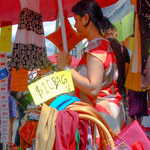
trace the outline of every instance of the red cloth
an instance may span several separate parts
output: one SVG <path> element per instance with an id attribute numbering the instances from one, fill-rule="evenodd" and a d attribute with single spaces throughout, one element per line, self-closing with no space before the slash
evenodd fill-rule
<path id="1" fill-rule="evenodd" d="M 19 14 L 21 10 L 21 8 L 19 0 L 1 0 L 0 3 L 0 27 L 2 27 L 1 22 L 4 21 L 12 21 L 12 24 L 17 24 L 19 19 Z M 53 21 L 57 19 L 58 13 L 58 5 L 57 0 L 41 0 L 40 3 L 40 11 L 42 15 L 43 19 L 43 21 Z M 64 11 L 64 15 L 65 17 L 69 17 L 73 16 L 72 11 L 71 13 L 72 6 L 76 4 L 79 0 L 62 0 L 63 7 Z M 105 7 L 115 3 L 119 0 L 97 0 L 97 1 L 101 7 Z M 5 24 L 9 24 L 11 23 L 7 23 Z"/>
<path id="2" fill-rule="evenodd" d="M 20 138 L 22 138 L 27 144 L 32 145 L 32 139 L 35 138 L 36 134 L 37 127 L 38 125 L 38 121 L 30 121 L 26 122 L 26 124 L 22 127 L 20 128 L 19 132 Z"/>
<path id="3" fill-rule="evenodd" d="M 87 120 L 79 120 L 78 131 L 79 129 L 80 136 L 80 140 L 79 149 L 81 150 L 85 150 L 87 142 L 88 133 L 89 127 L 88 126 L 89 124 Z"/>
<path id="4" fill-rule="evenodd" d="M 134 144 L 131 146 L 132 150 L 144 150 L 143 146 L 142 146 L 141 142 L 138 141 L 138 142 Z"/>
<path id="5" fill-rule="evenodd" d="M 53 149 L 56 150 L 76 150 L 76 146 L 75 135 L 78 125 L 79 117 L 78 113 L 70 110 L 64 109 L 66 110 L 59 111 L 58 114 L 56 122 L 56 135 L 54 147 Z"/>

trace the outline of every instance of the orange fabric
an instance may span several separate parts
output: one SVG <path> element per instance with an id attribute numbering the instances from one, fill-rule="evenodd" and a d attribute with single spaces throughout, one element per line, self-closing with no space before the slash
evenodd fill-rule
<path id="1" fill-rule="evenodd" d="M 73 29 L 70 23 L 67 18 L 63 20 L 65 21 L 66 34 L 67 40 L 68 54 L 75 46 L 76 45 L 81 41 L 83 40 L 83 38 L 79 36 L 77 32 Z M 58 30 L 52 33 L 45 37 L 49 40 L 55 44 L 60 51 L 64 50 L 63 49 L 63 43 L 62 38 L 61 27 L 60 27 L 57 29 Z"/>
<path id="2" fill-rule="evenodd" d="M 128 74 L 126 80 L 125 87 L 128 89 L 135 91 L 140 91 L 138 92 L 142 91 L 141 86 L 141 40 L 139 26 L 139 20 L 137 14 L 137 12 L 136 13 L 136 17 L 135 21 L 136 21 L 135 25 L 137 26 L 134 28 L 138 30 L 135 30 L 134 40 L 134 44 L 133 55 L 132 55 L 130 64 Z M 132 72 L 132 67 L 138 67 L 138 69 L 136 73 Z M 137 0 L 135 4 L 136 4 L 136 5 L 135 9 L 137 10 Z M 133 63 L 133 58 L 133 57 L 137 58 L 136 59 L 135 58 Z"/>

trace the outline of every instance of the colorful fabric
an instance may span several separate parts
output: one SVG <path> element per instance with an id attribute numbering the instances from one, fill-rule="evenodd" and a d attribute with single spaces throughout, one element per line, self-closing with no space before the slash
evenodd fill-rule
<path id="1" fill-rule="evenodd" d="M 79 97 L 74 97 L 67 95 L 63 94 L 65 95 L 62 95 L 56 98 L 49 106 L 50 106 L 57 109 L 59 111 L 63 110 L 69 105 L 76 101 L 80 101 L 81 100 L 77 98 Z"/>
<path id="2" fill-rule="evenodd" d="M 102 86 L 102 88 L 96 100 L 92 99 L 90 96 L 86 95 L 83 93 L 77 88 L 76 89 L 76 96 L 80 98 L 82 100 L 80 101 L 88 102 L 93 104 L 96 110 L 97 110 L 101 113 L 105 120 L 109 121 L 109 123 L 108 123 L 113 130 L 117 133 L 119 133 L 125 121 L 125 119 L 122 104 L 120 108 L 120 100 L 122 99 L 121 95 L 117 92 L 118 90 L 116 86 L 117 74 L 117 68 L 115 56 L 109 43 L 108 40 L 101 38 L 97 38 L 90 42 L 85 50 L 85 53 L 89 53 L 93 55 L 98 58 L 103 63 L 104 67 L 104 76 Z M 76 70 L 83 76 L 86 77 L 87 72 L 85 55 L 83 55 Z M 99 137 L 99 135 L 96 136 Z"/>
<path id="3" fill-rule="evenodd" d="M 24 126 L 20 127 L 19 134 L 21 139 L 22 138 L 25 142 L 26 143 L 31 146 L 32 144 L 32 139 L 35 138 L 36 134 L 37 126 L 38 126 L 38 122 L 36 121 L 30 121 L 26 122 L 26 124 Z"/>
<path id="4" fill-rule="evenodd" d="M 16 109 L 17 105 L 16 107 L 16 101 L 12 96 L 8 95 L 9 105 L 9 114 L 10 118 L 16 118 Z"/>
<path id="5" fill-rule="evenodd" d="M 40 13 L 39 6 L 39 0 L 34 0 L 26 1 L 20 0 L 22 9 L 21 10 L 19 17 L 18 28 L 16 35 L 15 44 L 14 42 L 12 54 L 11 66 L 17 69 L 17 71 L 20 67 L 24 67 L 22 68 L 29 70 L 39 69 L 50 66 L 51 64 L 50 60 L 48 60 L 46 51 L 43 26 L 42 19 L 42 17 Z"/>
<path id="6" fill-rule="evenodd" d="M 150 54 L 150 14 L 149 16 L 150 12 L 150 1 L 148 0 L 137 0 L 137 11 L 139 22 L 139 26 L 141 37 L 141 49 L 142 53 L 141 51 L 142 65 L 142 74 L 144 70 L 149 56 Z"/>
<path id="7" fill-rule="evenodd" d="M 56 123 L 56 127 L 55 132 L 56 130 L 56 138 L 54 148 L 54 150 L 74 150 L 76 149 L 76 145 L 75 136 L 78 126 L 79 117 L 78 113 L 70 110 L 65 109 L 67 110 L 65 110 L 59 111 L 58 114 Z"/>

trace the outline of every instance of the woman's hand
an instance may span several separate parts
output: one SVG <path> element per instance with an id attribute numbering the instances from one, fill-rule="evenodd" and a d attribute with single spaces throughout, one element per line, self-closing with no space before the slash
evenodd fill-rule
<path id="1" fill-rule="evenodd" d="M 72 56 L 66 52 L 65 51 L 61 51 L 57 53 L 56 59 L 58 63 L 59 68 L 62 70 L 66 69 L 65 68 L 65 67 L 69 67 L 71 63 L 72 59 Z"/>

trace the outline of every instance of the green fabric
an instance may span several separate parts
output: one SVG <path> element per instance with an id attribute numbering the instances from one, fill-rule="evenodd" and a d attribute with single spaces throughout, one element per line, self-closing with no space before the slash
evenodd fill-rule
<path id="1" fill-rule="evenodd" d="M 78 128 L 77 127 L 76 135 L 75 133 L 76 146 L 76 150 L 79 150 L 79 148 L 80 136 Z"/>

